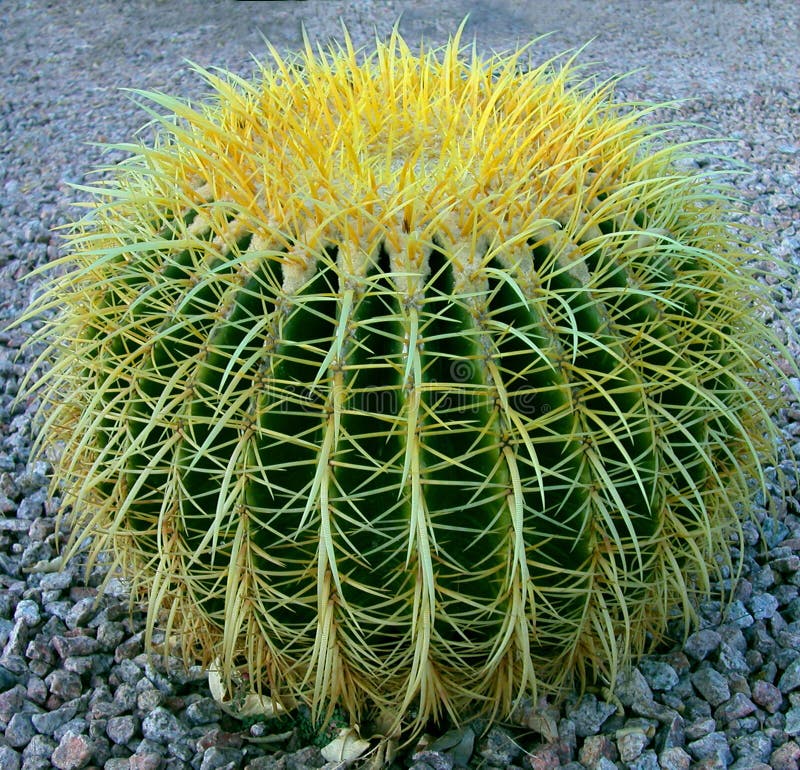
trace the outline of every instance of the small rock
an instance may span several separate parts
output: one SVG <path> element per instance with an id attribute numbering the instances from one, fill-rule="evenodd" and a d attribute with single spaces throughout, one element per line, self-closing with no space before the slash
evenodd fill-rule
<path id="1" fill-rule="evenodd" d="M 61 669 L 56 669 L 45 677 L 45 681 L 51 693 L 58 696 L 65 701 L 76 699 L 82 694 L 83 689 L 81 679 L 77 674 Z"/>
<path id="2" fill-rule="evenodd" d="M 124 745 L 130 742 L 134 737 L 139 726 L 138 719 L 134 716 L 128 715 L 109 717 L 106 727 L 106 733 L 112 742 L 119 745 Z"/>
<path id="3" fill-rule="evenodd" d="M 789 735 L 794 737 L 800 734 L 800 706 L 795 706 L 787 711 L 784 730 Z"/>
<path id="4" fill-rule="evenodd" d="M 770 764 L 773 770 L 798 770 L 798 759 L 800 759 L 800 746 L 794 741 L 789 741 L 773 751 L 770 757 Z"/>
<path id="5" fill-rule="evenodd" d="M 162 757 L 158 753 L 152 752 L 137 752 L 129 758 L 129 770 L 161 770 L 163 763 Z"/>
<path id="6" fill-rule="evenodd" d="M 141 636 L 137 635 L 120 643 L 115 650 L 115 661 L 118 663 L 127 660 L 131 661 L 139 655 L 142 651 L 143 644 Z"/>
<path id="7" fill-rule="evenodd" d="M 205 751 L 200 766 L 200 770 L 218 770 L 232 764 L 234 768 L 240 767 L 243 757 L 242 751 L 238 749 L 227 747 L 221 747 L 212 746 Z"/>
<path id="8" fill-rule="evenodd" d="M 729 766 L 728 770 L 773 770 L 770 766 L 764 763 L 758 762 L 753 762 L 753 760 L 747 759 L 743 760 L 738 760 Z M 699 767 L 702 768 L 702 763 Z"/>
<path id="9" fill-rule="evenodd" d="M 633 731 L 626 731 L 621 734 L 617 732 L 617 744 L 620 760 L 625 763 L 631 763 L 635 760 L 640 757 L 643 751 L 649 743 L 649 739 L 643 731 L 637 729 Z"/>
<path id="10" fill-rule="evenodd" d="M 720 732 L 713 732 L 705 736 L 689 743 L 686 748 L 696 760 L 717 759 L 722 762 L 725 767 L 733 762 L 733 756 L 728 745 L 727 739 L 724 733 Z"/>
<path id="11" fill-rule="evenodd" d="M 69 588 L 74 578 L 72 574 L 68 571 L 59 571 L 44 574 L 41 579 L 40 584 L 41 591 L 60 591 Z"/>
<path id="12" fill-rule="evenodd" d="M 779 688 L 772 684 L 764 680 L 757 680 L 753 685 L 751 695 L 753 702 L 760 706 L 770 713 L 776 713 L 780 708 L 783 702 L 783 697 Z"/>
<path id="13" fill-rule="evenodd" d="M 756 705 L 748 698 L 743 693 L 737 692 L 726 702 L 719 706 L 714 715 L 717 721 L 726 722 L 730 722 L 736 719 L 740 719 L 749 715 L 756 711 Z"/>
<path id="14" fill-rule="evenodd" d="M 721 642 L 721 637 L 719 633 L 712 629 L 702 629 L 695 632 L 688 637 L 683 647 L 684 652 L 688 655 L 699 661 L 704 660 L 710 653 L 715 651 L 719 646 Z"/>
<path id="15" fill-rule="evenodd" d="M 25 748 L 36 733 L 36 729 L 33 724 L 31 718 L 31 714 L 23 712 L 18 712 L 11 717 L 5 732 L 5 737 L 9 745 L 14 748 Z"/>
<path id="16" fill-rule="evenodd" d="M 667 749 L 685 745 L 685 721 L 680 715 L 676 715 L 672 720 L 661 728 L 657 736 L 656 745 L 657 749 L 662 752 Z"/>
<path id="17" fill-rule="evenodd" d="M 131 712 L 136 708 L 137 702 L 137 694 L 135 688 L 129 684 L 124 682 L 118 685 L 113 697 L 113 702 L 120 711 L 117 713 Z"/>
<path id="18" fill-rule="evenodd" d="M 116 648 L 125 637 L 125 630 L 123 624 L 115 621 L 108 621 L 99 625 L 97 629 L 97 641 L 103 651 L 114 652 Z"/>
<path id="19" fill-rule="evenodd" d="M 752 578 L 752 585 L 756 595 L 766 592 L 775 585 L 775 576 L 771 564 L 767 564 L 760 569 L 754 568 Z M 771 552 L 771 556 L 776 556 L 775 552 Z"/>
<path id="20" fill-rule="evenodd" d="M 104 594 L 108 597 L 125 600 L 129 598 L 130 594 L 130 585 L 128 581 L 120 578 L 113 578 L 107 582 Z"/>
<path id="21" fill-rule="evenodd" d="M 184 729 L 180 724 L 174 715 L 164 708 L 159 706 L 153 709 L 144 719 L 142 723 L 142 733 L 146 739 L 154 741 L 163 745 L 168 745 L 172 742 L 180 738 L 184 733 Z"/>
<path id="22" fill-rule="evenodd" d="M 55 661 L 55 657 L 49 641 L 40 633 L 36 638 L 30 641 L 27 646 L 25 653 L 25 657 L 30 661 L 41 661 L 48 664 L 46 668 L 49 670 L 51 666 Z"/>
<path id="23" fill-rule="evenodd" d="M 41 735 L 34 735 L 22 753 L 23 759 L 26 764 L 29 759 L 34 760 L 45 760 L 50 763 L 52 754 L 57 745 L 53 739 L 47 736 Z"/>
<path id="24" fill-rule="evenodd" d="M 776 639 L 780 647 L 785 649 L 779 650 L 776 656 L 776 662 L 783 668 L 788 668 L 789 665 L 800 656 L 800 624 L 793 622 L 792 624 L 778 633 Z"/>
<path id="25" fill-rule="evenodd" d="M 76 636 L 72 637 L 56 636 L 52 638 L 52 644 L 59 657 L 63 659 L 75 656 L 86 656 L 91 655 L 98 651 L 100 647 L 99 642 L 94 638 L 87 636 Z"/>
<path id="26" fill-rule="evenodd" d="M 568 717 L 575 723 L 576 734 L 580 737 L 584 737 L 597 734 L 603 724 L 616 710 L 614 705 L 599 700 L 593 695 L 589 694 L 583 696 L 574 708 L 568 710 Z"/>
<path id="27" fill-rule="evenodd" d="M 745 656 L 746 646 L 740 649 L 723 641 L 720 646 L 718 657 L 718 664 L 721 670 L 727 673 L 732 672 L 747 675 L 750 671 Z"/>
<path id="28" fill-rule="evenodd" d="M 413 754 L 412 758 L 415 764 L 422 765 L 433 770 L 453 770 L 455 763 L 451 753 L 427 750 L 423 750 Z M 488 759 L 487 760 L 487 766 L 498 766 Z"/>
<path id="29" fill-rule="evenodd" d="M 57 741 L 60 741 L 67 732 L 72 732 L 77 734 L 86 735 L 88 726 L 87 720 L 80 714 L 58 728 L 57 728 L 52 737 Z"/>
<path id="30" fill-rule="evenodd" d="M 115 702 L 101 698 L 91 700 L 90 715 L 93 720 L 106 720 L 113 716 L 117 716 L 127 709 L 120 709 Z"/>
<path id="31" fill-rule="evenodd" d="M 764 534 L 767 544 L 770 549 L 774 549 L 778 546 L 790 535 L 790 531 L 783 521 L 773 517 L 766 517 L 762 523 L 762 533 Z"/>
<path id="32" fill-rule="evenodd" d="M 753 617 L 757 620 L 762 619 L 768 619 L 772 617 L 778 609 L 779 604 L 777 599 L 770 594 L 764 593 L 753 597 L 748 604 Z"/>
<path id="33" fill-rule="evenodd" d="M 0 746 L 0 767 L 4 770 L 20 770 L 21 766 L 21 755 L 8 746 Z"/>
<path id="34" fill-rule="evenodd" d="M 243 742 L 242 734 L 237 732 L 233 733 L 224 731 L 218 727 L 214 727 L 210 729 L 205 728 L 202 734 L 196 741 L 197 750 L 201 752 L 214 745 L 219 746 L 240 748 Z"/>
<path id="35" fill-rule="evenodd" d="M 148 679 L 156 689 L 165 695 L 172 695 L 174 692 L 174 686 L 170 679 L 154 666 L 154 661 L 148 656 L 144 654 L 143 659 L 145 674 Z"/>
<path id="36" fill-rule="evenodd" d="M 800 687 L 800 657 L 798 657 L 788 666 L 778 681 L 778 687 L 781 693 L 786 694 Z"/>
<path id="37" fill-rule="evenodd" d="M 658 756 L 659 763 L 662 770 L 689 770 L 691 763 L 691 757 L 682 747 L 674 747 L 663 750 Z"/>
<path id="38" fill-rule="evenodd" d="M 685 736 L 688 741 L 692 741 L 716 731 L 716 721 L 710 717 L 701 717 L 686 725 L 685 730 Z"/>
<path id="39" fill-rule="evenodd" d="M 725 622 L 733 625 L 739 628 L 746 628 L 752 625 L 754 621 L 753 617 L 747 610 L 744 604 L 741 600 L 734 600 L 728 606 L 725 613 Z"/>
<path id="40" fill-rule="evenodd" d="M 614 694 L 624 706 L 632 706 L 634 702 L 645 701 L 651 701 L 653 698 L 653 693 L 646 679 L 642 673 L 636 666 L 628 670 L 620 673 L 617 678 L 614 689 Z"/>
<path id="41" fill-rule="evenodd" d="M 67 730 L 52 753 L 51 760 L 54 766 L 60 770 L 79 770 L 89 764 L 93 755 L 94 747 L 91 740 L 87 736 Z"/>
<path id="42" fill-rule="evenodd" d="M 550 746 L 542 746 L 534 749 L 530 753 L 525 756 L 524 765 L 528 770 L 559 770 L 562 766 L 558 750 Z"/>
<path id="43" fill-rule="evenodd" d="M 51 601 L 44 604 L 45 611 L 58 619 L 63 621 L 66 617 L 72 605 L 72 603 L 68 601 Z"/>
<path id="44" fill-rule="evenodd" d="M 30 628 L 39 624 L 41 620 L 41 615 L 39 605 L 34 601 L 27 599 L 23 599 L 17 605 L 14 614 L 15 623 L 20 621 Z"/>
<path id="45" fill-rule="evenodd" d="M 200 725 L 212 723 L 219 720 L 221 716 L 221 710 L 216 701 L 209 697 L 205 697 L 196 701 L 188 706 L 185 713 L 187 721 L 193 725 Z"/>
<path id="46" fill-rule="evenodd" d="M 668 691 L 675 687 L 679 681 L 679 676 L 673 667 L 662 661 L 648 659 L 644 659 L 639 663 L 639 668 L 653 691 Z"/>
<path id="47" fill-rule="evenodd" d="M 691 677 L 692 683 L 697 691 L 714 707 L 730 699 L 731 695 L 728 683 L 725 677 L 717 671 L 710 667 L 698 669 Z"/>
<path id="48" fill-rule="evenodd" d="M 143 678 L 143 671 L 132 659 L 123 659 L 114 667 L 113 671 L 120 681 L 130 685 L 137 685 Z M 117 651 L 120 650 L 118 646 Z"/>
<path id="49" fill-rule="evenodd" d="M 750 645 L 752 649 L 765 655 L 770 655 L 775 649 L 776 643 L 770 632 L 763 621 L 756 621 L 749 631 Z"/>
<path id="50" fill-rule="evenodd" d="M 165 695 L 158 690 L 152 687 L 150 683 L 146 681 L 147 688 L 137 694 L 137 707 L 142 712 L 148 712 L 152 711 L 163 704 L 165 700 Z"/>
<path id="51" fill-rule="evenodd" d="M 249 760 L 245 767 L 249 770 L 283 770 L 283 768 L 297 768 L 297 770 L 310 770 L 315 767 L 324 770 L 345 770 L 345 762 L 327 761 L 320 756 L 318 760 L 313 760 L 307 763 L 295 762 L 295 754 L 287 754 L 276 759 L 269 755 L 265 756 L 257 756 Z M 421 762 L 408 765 L 409 770 L 418 764 L 422 770 L 430 770 L 426 763 Z M 192 764 L 196 764 L 196 758 Z"/>
<path id="52" fill-rule="evenodd" d="M 26 698 L 27 692 L 25 688 L 20 684 L 15 684 L 12 688 L 0 694 L 0 722 L 7 725 L 14 714 L 20 710 Z"/>
<path id="53" fill-rule="evenodd" d="M 506 767 L 522 754 L 522 749 L 512 737 L 504 730 L 498 727 L 492 727 L 479 745 L 478 754 L 485 759 L 487 764 L 499 767 Z"/>
<path id="54" fill-rule="evenodd" d="M 596 767 L 599 762 L 604 758 L 612 762 L 616 760 L 618 756 L 617 748 L 609 737 L 605 735 L 593 735 L 587 736 L 579 752 L 578 758 L 581 764 L 587 767 Z"/>
<path id="55" fill-rule="evenodd" d="M 78 700 L 73 700 L 65 703 L 53 710 L 32 715 L 31 719 L 38 732 L 45 735 L 53 736 L 58 729 L 74 718 L 78 710 Z"/>
<path id="56" fill-rule="evenodd" d="M 737 762 L 747 762 L 754 764 L 761 762 L 768 763 L 772 747 L 772 742 L 767 736 L 760 732 L 755 732 L 748 735 L 744 735 L 736 739 L 733 743 L 732 749 L 734 754 L 737 758 Z"/>
<path id="57" fill-rule="evenodd" d="M 26 665 L 25 659 L 22 655 L 12 654 L 8 654 L 8 647 L 4 650 L 4 654 L 0 658 L 0 664 L 11 673 L 17 675 L 20 682 L 24 681 L 34 666 L 35 662 Z"/>
<path id="58" fill-rule="evenodd" d="M 655 752 L 651 750 L 647 750 L 627 764 L 628 770 L 661 770 L 657 756 Z"/>
<path id="59" fill-rule="evenodd" d="M 17 675 L 5 668 L 4 666 L 0 665 L 0 694 L 8 690 L 16 684 L 19 683 L 19 679 Z"/>
<path id="60" fill-rule="evenodd" d="M 577 748 L 577 735 L 574 722 L 570 719 L 566 718 L 558 719 L 557 732 L 558 739 L 557 746 L 565 753 L 565 757 L 572 757 Z M 562 757 L 562 762 L 568 762 L 567 758 Z"/>
<path id="61" fill-rule="evenodd" d="M 23 673 L 17 670 L 10 660 L 11 659 L 18 656 L 25 650 L 31 631 L 23 616 L 16 620 L 11 628 L 0 659 L 0 664 L 13 673 Z"/>
<path id="62" fill-rule="evenodd" d="M 127 770 L 131 767 L 129 759 L 127 757 L 123 758 L 118 758 L 114 757 L 107 760 L 103 766 L 103 770 Z"/>
<path id="63" fill-rule="evenodd" d="M 772 559 L 771 564 L 774 570 L 784 574 L 789 574 L 797 572 L 800 568 L 800 556 L 790 553 L 790 554 Z"/>
<path id="64" fill-rule="evenodd" d="M 68 628 L 73 629 L 86 625 L 97 612 L 96 597 L 88 596 L 77 601 L 67 612 L 64 620 Z"/>
<path id="65" fill-rule="evenodd" d="M 772 590 L 772 594 L 778 602 L 779 608 L 783 608 L 790 620 L 795 621 L 799 619 L 793 610 L 795 601 L 797 601 L 799 591 L 797 586 L 784 583 L 777 586 Z"/>
<path id="66" fill-rule="evenodd" d="M 64 659 L 63 664 L 64 670 L 77 674 L 80 676 L 93 672 L 97 674 L 101 673 L 103 669 L 107 670 L 108 666 L 104 665 L 104 656 L 72 656 Z"/>

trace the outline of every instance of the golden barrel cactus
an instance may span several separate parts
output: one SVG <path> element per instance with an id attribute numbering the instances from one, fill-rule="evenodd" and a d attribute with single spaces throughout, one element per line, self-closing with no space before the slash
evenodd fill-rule
<path id="1" fill-rule="evenodd" d="M 711 574 L 778 434 L 768 417 L 783 378 L 769 362 L 776 338 L 762 320 L 763 291 L 748 266 L 748 249 L 727 216 L 729 198 L 713 181 L 678 170 L 685 147 L 658 147 L 665 127 L 647 127 L 648 107 L 613 104 L 611 85 L 571 84 L 577 70 L 551 62 L 524 72 L 518 55 L 483 58 L 453 42 L 440 50 L 413 53 L 397 34 L 363 57 L 350 44 L 266 63 L 252 83 L 228 73 L 202 73 L 216 93 L 197 106 L 159 94 L 146 94 L 158 131 L 152 145 L 125 145 L 131 156 L 95 187 L 89 213 L 74 227 L 68 252 L 30 312 L 49 318 L 39 334 L 50 367 L 37 382 L 46 419 L 39 445 L 58 449 L 54 475 L 73 511 L 74 544 L 91 534 L 94 553 L 107 552 L 149 597 L 149 628 L 162 616 L 188 654 L 282 703 L 342 704 L 356 720 L 375 707 L 419 727 L 430 718 L 509 713 L 519 698 L 599 677 L 607 681 L 664 628 L 672 608 L 691 617 L 691 595 L 708 589 Z"/>

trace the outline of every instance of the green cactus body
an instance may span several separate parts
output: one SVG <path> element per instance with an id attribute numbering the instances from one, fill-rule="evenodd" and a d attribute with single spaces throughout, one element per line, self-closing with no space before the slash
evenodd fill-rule
<path id="1" fill-rule="evenodd" d="M 282 703 L 343 704 L 356 719 L 375 705 L 420 726 L 430 717 L 510 712 L 517 698 L 595 676 L 613 680 L 616 670 L 661 632 L 676 602 L 689 616 L 691 592 L 707 590 L 712 569 L 775 437 L 768 413 L 782 379 L 766 358 L 775 335 L 760 321 L 758 284 L 747 268 L 747 250 L 724 220 L 725 196 L 710 183 L 676 171 L 677 149 L 651 150 L 642 107 L 622 113 L 601 91 L 568 88 L 569 69 L 520 72 L 517 58 L 461 60 L 457 39 L 442 51 L 413 56 L 397 35 L 361 62 L 350 48 L 264 67 L 258 83 L 204 73 L 218 97 L 197 109 L 156 93 L 147 96 L 171 114 L 155 147 L 135 147 L 74 233 L 67 267 L 30 312 L 57 309 L 37 339 L 47 339 L 53 367 L 39 381 L 47 416 L 42 444 L 64 443 L 55 474 L 75 512 L 76 537 L 92 533 L 95 552 L 108 550 L 150 596 L 150 629 L 164 607 L 188 654 L 248 673 L 252 686 Z"/>

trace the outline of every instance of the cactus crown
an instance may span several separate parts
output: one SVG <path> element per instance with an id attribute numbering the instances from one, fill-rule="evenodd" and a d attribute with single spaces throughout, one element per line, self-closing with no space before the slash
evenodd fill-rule
<path id="1" fill-rule="evenodd" d="M 253 687 L 284 703 L 299 699 L 324 708 L 340 702 L 358 719 L 369 703 L 422 726 L 430 716 L 509 712 L 518 697 L 596 675 L 609 679 L 664 626 L 675 604 L 689 617 L 693 590 L 708 590 L 710 572 L 777 436 L 768 415 L 781 381 L 767 359 L 776 340 L 759 315 L 761 293 L 739 236 L 723 221 L 727 198 L 714 184 L 676 170 L 681 148 L 653 149 L 662 129 L 642 126 L 650 107 L 612 105 L 611 86 L 570 85 L 576 69 L 551 63 L 522 73 L 518 56 L 485 58 L 460 52 L 458 37 L 441 51 L 413 53 L 395 33 L 362 61 L 349 43 L 287 61 L 276 54 L 257 82 L 203 71 L 217 96 L 198 106 L 149 92 L 159 133 L 153 146 L 122 146 L 133 154 L 91 191 L 96 200 L 73 234 L 67 267 L 30 311 L 56 310 L 42 333 L 52 365 L 39 382 L 47 411 L 42 443 L 64 442 L 56 474 L 77 514 L 77 535 L 94 534 L 94 553 L 111 549 L 118 563 L 150 593 L 149 629 L 163 607 L 187 654 L 247 673 Z"/>

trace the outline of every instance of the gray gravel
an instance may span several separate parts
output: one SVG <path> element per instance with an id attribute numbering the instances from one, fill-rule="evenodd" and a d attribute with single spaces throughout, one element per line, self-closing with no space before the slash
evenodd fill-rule
<path id="1" fill-rule="evenodd" d="M 312 40 L 338 34 L 341 16 L 358 46 L 387 33 L 402 11 L 401 32 L 441 44 L 469 10 L 468 38 L 476 33 L 481 50 L 500 50 L 552 30 L 531 53 L 536 60 L 596 38 L 583 58 L 599 76 L 642 68 L 619 86 L 621 99 L 687 99 L 675 111 L 687 124 L 674 138 L 714 137 L 712 166 L 728 169 L 748 208 L 746 220 L 762 229 L 768 253 L 800 267 L 800 14 L 795 0 L 712 1 L 648 0 L 517 2 L 380 2 L 373 0 L 286 2 L 71 2 L 3 0 L 0 27 L 0 369 L 0 727 L 0 770 L 59 768 L 208 770 L 237 768 L 299 770 L 326 764 L 318 748 L 309 744 L 294 721 L 248 725 L 226 717 L 211 698 L 203 672 L 143 654 L 143 615 L 130 611 L 124 586 L 115 581 L 99 603 L 95 599 L 104 571 L 95 568 L 87 585 L 78 559 L 61 572 L 53 571 L 58 544 L 53 521 L 59 503 L 46 497 L 47 464 L 29 460 L 34 404 L 24 398 L 12 403 L 31 360 L 16 357 L 31 325 L 3 331 L 27 304 L 36 282 L 19 283 L 33 268 L 59 255 L 60 241 L 52 229 L 75 218 L 71 205 L 83 196 L 68 185 L 90 182 L 89 169 L 122 157 L 91 143 L 126 141 L 147 118 L 119 88 L 159 89 L 194 98 L 202 95 L 202 83 L 184 68 L 184 59 L 248 74 L 254 66 L 248 54 L 265 55 L 264 34 L 281 50 L 301 45 L 301 19 Z M 800 760 L 800 503 L 796 476 L 785 456 L 791 487 L 785 494 L 776 485 L 754 505 L 759 526 L 747 524 L 743 574 L 729 607 L 710 599 L 700 607 L 701 629 L 642 661 L 617 684 L 618 703 L 607 703 L 598 692 L 569 698 L 562 707 L 528 703 L 508 726 L 475 724 L 454 735 L 438 736 L 397 760 L 397 768 L 518 767 L 529 769 L 797 770 Z M 800 326 L 797 277 L 773 294 L 784 316 L 774 323 L 796 331 Z M 789 403 L 778 418 L 795 458 L 800 456 L 800 407 Z M 764 281 L 775 284 L 775 265 L 764 263 Z M 750 164 L 746 173 L 733 174 L 734 160 Z M 790 355 L 798 356 L 798 344 L 790 339 Z"/>

